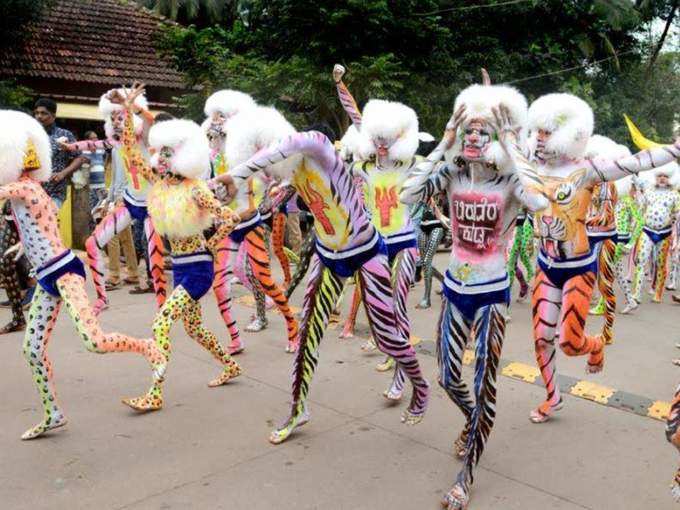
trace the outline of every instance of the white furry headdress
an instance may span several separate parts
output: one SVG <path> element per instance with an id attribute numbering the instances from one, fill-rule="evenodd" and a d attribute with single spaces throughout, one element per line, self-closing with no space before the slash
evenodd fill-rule
<path id="1" fill-rule="evenodd" d="M 631 155 L 630 150 L 624 145 L 619 144 L 607 137 L 599 135 L 593 135 L 588 141 L 585 152 L 584 157 L 588 159 L 594 159 L 598 158 L 603 159 L 619 159 Z"/>
<path id="2" fill-rule="evenodd" d="M 463 90 L 456 98 L 454 105 L 454 113 L 464 104 L 466 109 L 465 114 L 468 124 L 473 120 L 482 120 L 490 124 L 495 121 L 492 109 L 503 105 L 508 109 L 511 123 L 518 128 L 520 143 L 524 141 L 528 105 L 525 97 L 515 88 L 501 85 L 486 85 L 474 84 Z M 501 172 L 509 171 L 512 167 L 512 163 L 499 142 L 493 141 L 486 152 L 486 158 L 488 162 L 496 165 Z M 445 155 L 447 162 L 451 163 L 461 154 L 463 135 L 466 126 L 461 126 L 457 135 L 457 143 Z"/>
<path id="3" fill-rule="evenodd" d="M 43 127 L 33 118 L 21 112 L 9 110 L 0 110 L 0 184 L 8 184 L 17 181 L 24 170 L 26 164 L 35 168 L 29 175 L 37 181 L 47 181 L 52 174 L 51 149 L 49 138 Z M 30 149 L 34 150 L 34 154 L 30 154 Z"/>
<path id="4" fill-rule="evenodd" d="M 197 179 L 204 175 L 210 166 L 210 151 L 207 139 L 204 135 L 199 125 L 192 121 L 181 119 L 163 121 L 154 125 L 149 132 L 149 143 L 156 151 L 151 160 L 151 164 L 155 167 L 158 162 L 159 152 L 162 147 L 169 147 L 175 151 L 171 161 L 172 172 L 191 179 Z"/>
<path id="5" fill-rule="evenodd" d="M 108 94 L 117 90 L 124 96 L 131 91 L 127 88 L 120 88 L 118 89 L 111 89 L 101 96 L 99 102 L 98 107 L 99 111 L 105 122 L 104 125 L 105 133 L 108 139 L 112 139 L 114 133 L 111 118 L 111 113 L 123 110 L 123 106 L 119 104 L 113 103 L 107 98 Z M 138 107 L 144 109 L 148 109 L 148 102 L 144 94 L 141 94 L 135 98 L 134 104 Z M 140 134 L 143 124 L 143 120 L 136 115 L 134 117 L 134 125 L 136 134 Z"/>
<path id="6" fill-rule="evenodd" d="M 359 149 L 361 159 L 368 159 L 375 154 L 375 147 L 372 141 L 378 138 L 383 138 L 387 140 L 396 140 L 388 149 L 388 159 L 395 161 L 408 161 L 415 155 L 419 142 L 418 119 L 414 110 L 402 103 L 375 99 L 370 101 L 365 105 L 362 115 L 362 123 L 360 131 L 361 137 Z"/>
<path id="7" fill-rule="evenodd" d="M 552 133 L 546 144 L 546 152 L 553 153 L 559 156 L 565 156 L 571 159 L 579 159 L 584 156 L 587 144 L 593 132 L 594 126 L 594 115 L 592 110 L 586 102 L 576 96 L 569 94 L 560 93 L 544 95 L 532 103 L 529 109 L 529 128 L 532 132 L 532 146 L 535 146 L 536 132 L 541 129 Z"/>
<path id="8" fill-rule="evenodd" d="M 225 158 L 230 170 L 249 159 L 260 150 L 271 145 L 288 136 L 295 134 L 296 130 L 285 118 L 282 114 L 272 107 L 257 107 L 240 113 L 231 119 L 227 126 L 227 138 L 225 146 Z M 265 169 L 268 174 L 278 177 L 283 181 L 289 181 L 292 174 L 299 166 L 302 158 L 301 154 L 288 158 Z"/>
<path id="9" fill-rule="evenodd" d="M 351 124 L 339 142 L 340 150 L 339 150 L 341 157 L 344 161 L 349 161 L 356 157 L 358 157 L 361 139 L 361 135 L 354 125 Z"/>
<path id="10" fill-rule="evenodd" d="M 247 109 L 253 108 L 257 106 L 253 98 L 249 95 L 240 91 L 225 89 L 216 92 L 209 96 L 205 103 L 204 109 L 204 113 L 209 117 L 216 113 L 220 113 L 226 117 L 229 118 Z"/>
<path id="11" fill-rule="evenodd" d="M 633 183 L 632 176 L 630 176 L 617 180 L 614 183 L 619 197 L 627 196 L 630 192 Z"/>

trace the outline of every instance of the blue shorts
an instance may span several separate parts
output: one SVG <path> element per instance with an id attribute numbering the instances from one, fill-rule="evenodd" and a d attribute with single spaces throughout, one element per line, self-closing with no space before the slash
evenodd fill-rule
<path id="1" fill-rule="evenodd" d="M 341 277 L 348 278 L 354 275 L 357 270 L 376 255 L 381 254 L 387 255 L 387 250 L 383 239 L 376 230 L 373 237 L 368 241 L 362 245 L 348 249 L 339 251 L 330 250 L 321 245 L 317 239 L 315 246 L 316 252 L 323 264 L 335 274 Z"/>
<path id="2" fill-rule="evenodd" d="M 617 236 L 616 242 L 619 244 L 627 244 L 631 239 L 631 234 L 629 233 L 618 233 Z"/>
<path id="3" fill-rule="evenodd" d="M 214 269 L 213 258 L 211 254 L 207 252 L 198 252 L 193 254 L 172 256 L 174 287 L 181 286 L 187 291 L 191 298 L 197 301 L 209 291 L 212 286 L 214 275 Z"/>
<path id="4" fill-rule="evenodd" d="M 466 320 L 473 321 L 476 313 L 480 308 L 493 304 L 501 304 L 509 305 L 510 301 L 510 283 L 507 273 L 504 277 L 486 282 L 467 285 L 455 279 L 447 269 L 445 276 L 443 288 L 443 293 L 446 299 L 458 309 Z"/>
<path id="5" fill-rule="evenodd" d="M 239 223 L 229 235 L 231 240 L 236 243 L 240 243 L 245 239 L 246 235 L 259 226 L 262 222 L 261 216 L 258 212 L 251 218 L 243 222 Z"/>
<path id="6" fill-rule="evenodd" d="M 147 208 L 146 204 L 138 201 L 128 194 L 126 189 L 123 194 L 123 202 L 129 213 L 132 218 L 139 221 L 140 223 L 144 222 L 148 215 Z"/>
<path id="7" fill-rule="evenodd" d="M 608 232 L 592 233 L 588 232 L 588 239 L 590 246 L 591 250 L 601 242 L 605 240 L 611 240 L 615 243 L 617 242 L 618 234 L 614 231 L 610 231 Z"/>
<path id="8" fill-rule="evenodd" d="M 643 231 L 655 245 L 659 243 L 668 237 L 672 232 L 672 226 L 665 229 L 659 230 L 654 230 L 647 227 L 643 227 Z"/>
<path id="9" fill-rule="evenodd" d="M 384 239 L 387 251 L 388 259 L 390 267 L 397 255 L 403 250 L 409 248 L 417 248 L 417 242 L 415 234 L 412 230 L 411 232 L 401 233 L 396 235 L 384 237 Z"/>
<path id="10" fill-rule="evenodd" d="M 597 263 L 598 255 L 597 251 L 592 251 L 588 254 L 583 256 L 570 259 L 554 259 L 545 254 L 542 250 L 538 256 L 538 264 L 540 268 L 555 287 L 562 289 L 567 281 L 574 277 L 590 272 L 597 274 Z"/>
<path id="11" fill-rule="evenodd" d="M 55 297 L 60 297 L 60 293 L 57 287 L 57 280 L 67 274 L 75 274 L 80 276 L 85 279 L 86 275 L 82 261 L 75 256 L 71 250 L 66 250 L 61 254 L 39 267 L 36 271 L 37 280 L 39 285 L 49 294 Z"/>

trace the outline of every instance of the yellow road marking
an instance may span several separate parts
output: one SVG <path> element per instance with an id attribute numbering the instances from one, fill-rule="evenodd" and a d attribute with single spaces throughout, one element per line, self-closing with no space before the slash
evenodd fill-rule
<path id="1" fill-rule="evenodd" d="M 581 380 L 570 389 L 570 394 L 586 399 L 594 401 L 603 404 L 607 404 L 611 396 L 615 393 L 614 389 L 587 381 Z"/>
<path id="2" fill-rule="evenodd" d="M 512 362 L 502 369 L 502 375 L 527 382 L 534 383 L 540 375 L 540 371 L 536 367 L 517 362 Z"/>
<path id="3" fill-rule="evenodd" d="M 667 419 L 671 409 L 671 403 L 663 401 L 656 401 L 648 410 L 648 415 L 649 417 L 664 421 Z"/>

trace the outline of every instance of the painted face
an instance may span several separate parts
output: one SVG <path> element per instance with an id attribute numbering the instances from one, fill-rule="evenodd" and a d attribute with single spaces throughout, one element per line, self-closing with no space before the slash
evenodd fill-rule
<path id="1" fill-rule="evenodd" d="M 116 140 L 121 140 L 124 126 L 125 114 L 123 110 L 118 110 L 111 113 L 111 120 L 113 131 L 113 138 Z"/>
<path id="2" fill-rule="evenodd" d="M 552 134 L 552 132 L 543 129 L 539 129 L 536 134 L 536 142 L 535 155 L 538 160 L 543 161 L 549 160 L 554 158 L 554 153 L 546 151 L 546 145 Z"/>
<path id="3" fill-rule="evenodd" d="M 215 151 L 220 149 L 223 145 L 226 138 L 226 134 L 223 129 L 224 124 L 228 117 L 220 112 L 214 112 L 211 117 L 211 122 L 206 135 L 208 139 L 211 150 Z"/>
<path id="4" fill-rule="evenodd" d="M 166 174 L 172 170 L 171 162 L 175 152 L 174 148 L 164 146 L 159 150 L 156 164 L 155 169 L 158 173 L 162 175 Z"/>
<path id="5" fill-rule="evenodd" d="M 372 139 L 372 142 L 375 149 L 375 153 L 376 161 L 379 166 L 385 164 L 388 160 L 388 156 L 390 148 L 396 141 L 396 139 L 388 139 L 384 137 L 377 137 Z"/>
<path id="6" fill-rule="evenodd" d="M 491 132 L 486 122 L 479 120 L 472 120 L 465 128 L 462 143 L 462 154 L 465 159 L 469 161 L 478 161 L 484 159 L 484 155 L 491 141 Z"/>
<path id="7" fill-rule="evenodd" d="M 657 188 L 658 187 L 668 187 L 670 183 L 669 178 L 667 175 L 661 174 L 657 174 L 655 180 Z"/>

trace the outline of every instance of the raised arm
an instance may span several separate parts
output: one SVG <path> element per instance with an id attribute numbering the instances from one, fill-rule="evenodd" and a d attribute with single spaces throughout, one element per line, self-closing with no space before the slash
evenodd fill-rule
<path id="1" fill-rule="evenodd" d="M 113 103 L 122 105 L 125 112 L 124 126 L 122 136 L 122 146 L 129 163 L 129 167 L 134 176 L 138 171 L 148 182 L 153 182 L 158 178 L 150 166 L 142 155 L 134 128 L 135 100 L 138 96 L 144 93 L 144 85 L 140 83 L 134 83 L 130 91 L 124 97 L 117 91 L 109 95 L 109 100 Z M 147 123 L 151 114 L 145 110 L 139 111 Z"/>
<path id="2" fill-rule="evenodd" d="M 322 167 L 328 171 L 336 169 L 344 171 L 344 164 L 340 157 L 327 137 L 321 133 L 316 131 L 300 132 L 285 138 L 274 144 L 261 150 L 245 162 L 230 170 L 228 175 L 232 176 L 235 181 L 246 180 L 257 172 L 297 154 L 301 154 L 312 159 Z M 222 183 L 222 176 L 217 176 L 214 181 Z"/>
<path id="3" fill-rule="evenodd" d="M 333 71 L 333 78 L 336 84 L 339 99 L 345 111 L 349 116 L 357 130 L 361 129 L 362 115 L 352 95 L 342 80 L 346 69 L 341 64 L 335 64 Z"/>
<path id="4" fill-rule="evenodd" d="M 515 190 L 515 196 L 533 212 L 545 209 L 550 204 L 544 193 L 544 184 L 539 174 L 527 158 L 518 143 L 516 127 L 512 125 L 508 109 L 504 105 L 493 109 L 495 120 L 495 128 L 499 141 L 510 158 L 515 168 L 517 180 Z"/>
<path id="5" fill-rule="evenodd" d="M 193 191 L 193 198 L 200 207 L 210 211 L 215 217 L 217 221 L 216 233 L 210 239 L 206 240 L 208 247 L 212 250 L 229 234 L 240 221 L 240 217 L 226 205 L 222 205 L 209 190 L 199 187 L 195 187 Z"/>
<path id="6" fill-rule="evenodd" d="M 422 161 L 417 165 L 404 182 L 400 194 L 401 203 L 411 204 L 421 201 L 425 202 L 437 193 L 445 190 L 451 177 L 459 168 L 446 164 L 440 164 L 444 154 L 454 145 L 458 128 L 465 120 L 465 108 L 461 107 L 451 118 L 447 125 L 444 135 L 435 149 Z"/>
<path id="7" fill-rule="evenodd" d="M 122 144 L 123 150 L 129 162 L 130 168 L 135 168 L 144 178 L 150 182 L 154 182 L 157 177 L 141 152 L 134 128 L 134 116 L 131 107 L 126 110 L 122 140 Z"/>
<path id="8" fill-rule="evenodd" d="M 631 175 L 635 175 L 641 172 L 657 168 L 680 158 L 680 138 L 675 143 L 659 147 L 641 151 L 633 155 L 614 160 L 600 159 L 586 160 L 588 165 L 588 172 L 590 179 L 596 182 L 616 180 Z"/>

